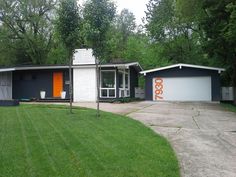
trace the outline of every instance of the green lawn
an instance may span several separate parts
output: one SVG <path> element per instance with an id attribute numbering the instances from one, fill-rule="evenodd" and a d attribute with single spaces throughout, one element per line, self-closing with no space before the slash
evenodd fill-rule
<path id="1" fill-rule="evenodd" d="M 226 103 L 221 103 L 222 106 L 228 110 L 234 112 L 236 112 L 236 106 L 232 104 Z"/>
<path id="2" fill-rule="evenodd" d="M 172 149 L 167 141 L 163 138 L 157 135 L 151 130 L 145 127 L 140 123 L 126 117 L 102 112 L 100 119 L 96 119 L 94 110 L 80 108 L 74 109 L 74 114 L 71 116 L 65 106 L 27 105 L 22 105 L 18 107 L 0 107 L 0 176 L 3 177 L 65 177 L 81 177 L 85 176 L 98 177 L 176 177 L 180 175 L 177 159 Z"/>

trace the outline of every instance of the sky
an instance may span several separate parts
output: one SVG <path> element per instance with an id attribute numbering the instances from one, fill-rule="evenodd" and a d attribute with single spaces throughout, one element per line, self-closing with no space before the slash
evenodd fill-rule
<path id="1" fill-rule="evenodd" d="M 128 9 L 132 12 L 133 12 L 136 18 L 136 21 L 138 25 L 142 23 L 142 17 L 145 17 L 145 12 L 143 11 L 146 11 L 146 4 L 147 4 L 149 0 L 113 0 L 116 2 L 117 6 L 117 9 L 119 13 L 123 8 L 127 8 Z"/>
<path id="2" fill-rule="evenodd" d="M 149 0 L 113 0 L 117 5 L 118 14 L 122 9 L 126 8 L 129 9 L 133 14 L 134 12 L 135 18 L 136 16 L 136 21 L 137 25 L 142 24 L 142 17 L 145 17 L 145 12 L 143 11 L 146 11 L 146 4 L 147 4 Z M 87 0 L 79 0 L 80 5 L 83 2 Z"/>

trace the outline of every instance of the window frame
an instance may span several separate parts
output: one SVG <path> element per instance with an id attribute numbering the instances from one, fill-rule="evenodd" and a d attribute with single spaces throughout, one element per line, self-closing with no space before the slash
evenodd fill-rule
<path id="1" fill-rule="evenodd" d="M 119 75 L 121 73 L 122 75 L 122 79 L 123 85 L 122 89 L 121 87 L 117 88 L 119 89 L 119 98 L 126 97 L 130 97 L 130 69 L 122 69 L 118 70 Z M 128 80 L 128 84 L 127 82 L 128 88 L 126 86 L 126 75 L 128 76 L 127 78 Z M 122 96 L 121 92 L 124 92 L 124 96 Z"/>
<path id="2" fill-rule="evenodd" d="M 116 88 L 117 84 L 116 81 L 117 83 L 116 78 L 116 74 L 117 74 L 116 71 L 117 70 L 100 70 L 100 87 L 99 85 L 100 91 L 100 98 L 116 98 Z M 112 88 L 103 88 L 102 85 L 102 77 L 103 79 L 102 74 L 104 72 L 113 72 L 115 73 L 114 76 L 114 87 Z M 109 93 L 110 90 L 114 90 L 115 91 L 115 95 L 114 96 L 110 96 Z M 103 90 L 106 90 L 107 92 L 107 96 L 103 96 L 102 93 Z"/>

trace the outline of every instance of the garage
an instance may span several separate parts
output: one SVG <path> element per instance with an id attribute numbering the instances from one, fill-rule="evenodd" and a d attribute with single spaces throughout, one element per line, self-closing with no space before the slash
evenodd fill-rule
<path id="1" fill-rule="evenodd" d="M 177 64 L 173 65 L 144 71 L 140 72 L 145 76 L 145 96 L 146 100 L 161 101 L 220 101 L 221 97 L 220 90 L 221 87 L 220 82 L 220 74 L 225 70 L 222 68 L 217 68 L 204 66 L 184 64 Z"/>

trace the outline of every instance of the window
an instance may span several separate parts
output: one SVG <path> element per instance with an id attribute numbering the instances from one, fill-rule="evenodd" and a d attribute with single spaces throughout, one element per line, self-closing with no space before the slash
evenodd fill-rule
<path id="1" fill-rule="evenodd" d="M 101 74 L 102 82 L 102 88 L 115 88 L 115 72 L 109 71 L 104 71 L 100 72 L 103 74 Z"/>
<path id="2" fill-rule="evenodd" d="M 129 70 L 128 70 L 123 69 L 119 70 L 119 97 L 129 97 L 130 95 L 130 87 L 129 76 L 130 78 L 129 74 Z"/>
<path id="3" fill-rule="evenodd" d="M 109 70 L 107 71 L 101 71 L 100 89 L 100 97 L 103 98 L 115 98 L 116 96 L 116 74 L 115 70 Z"/>
<path id="4" fill-rule="evenodd" d="M 125 88 L 128 89 L 129 89 L 129 78 L 128 73 L 125 73 Z"/>
<path id="5" fill-rule="evenodd" d="M 119 72 L 119 77 L 118 75 L 119 79 L 119 88 L 123 88 L 123 73 L 121 72 Z"/>

